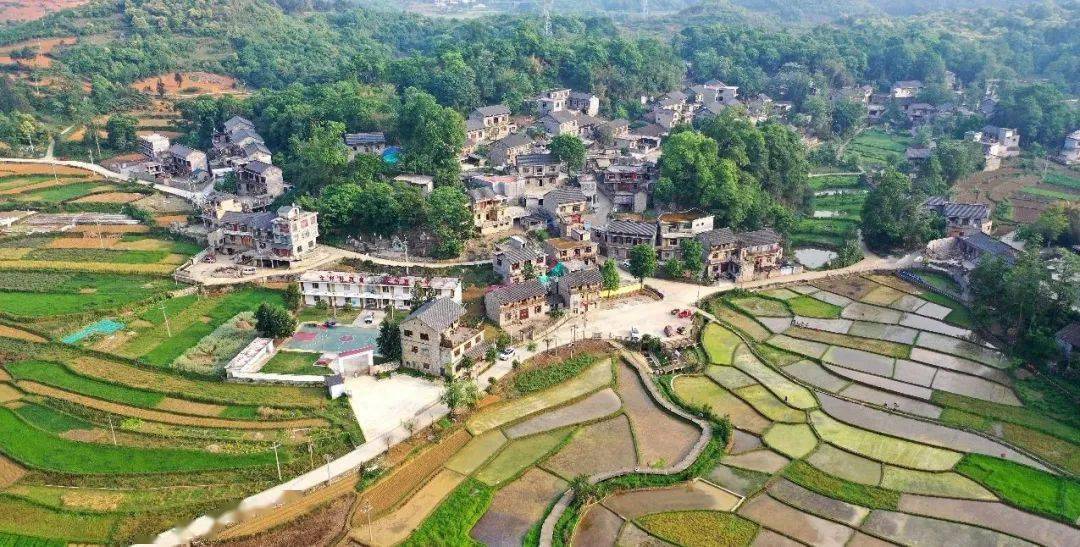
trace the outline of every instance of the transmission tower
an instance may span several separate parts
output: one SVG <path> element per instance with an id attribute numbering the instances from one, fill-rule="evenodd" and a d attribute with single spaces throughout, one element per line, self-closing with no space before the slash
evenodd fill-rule
<path id="1" fill-rule="evenodd" d="M 542 0 L 542 14 L 544 26 L 544 33 L 547 37 L 552 35 L 551 18 L 551 12 L 552 0 Z"/>

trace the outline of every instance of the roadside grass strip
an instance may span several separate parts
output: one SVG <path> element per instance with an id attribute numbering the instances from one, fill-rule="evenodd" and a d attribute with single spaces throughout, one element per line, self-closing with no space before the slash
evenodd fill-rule
<path id="1" fill-rule="evenodd" d="M 935 497 L 905 494 L 900 499 L 899 508 L 902 512 L 947 520 L 967 523 L 992 529 L 1044 545 L 1068 545 L 1075 542 L 1078 533 L 1075 527 L 1060 523 L 1027 513 L 1000 503 L 981 501 L 955 500 L 945 500 Z"/>
<path id="2" fill-rule="evenodd" d="M 1006 372 L 1000 369 L 990 367 L 974 361 L 960 357 L 916 347 L 912 349 L 910 359 L 916 361 L 982 378 L 1005 385 L 1012 385 L 1012 380 Z"/>
<path id="3" fill-rule="evenodd" d="M 486 409 L 467 420 L 466 425 L 470 432 L 477 435 L 550 407 L 560 405 L 606 386 L 612 382 L 611 361 L 606 359 L 592 365 L 579 375 L 557 386 L 503 403 L 491 409 Z"/>
<path id="4" fill-rule="evenodd" d="M 784 369 L 786 373 L 815 387 L 834 394 L 852 383 L 850 381 L 835 375 L 826 370 L 815 362 L 804 360 L 786 366 Z"/>
<path id="5" fill-rule="evenodd" d="M 960 339 L 931 332 L 922 332 L 915 342 L 917 346 L 970 359 L 991 367 L 1002 369 L 1010 368 L 1009 362 L 1004 356 L 995 350 Z"/>
<path id="6" fill-rule="evenodd" d="M 673 511 L 696 510 L 732 511 L 741 500 L 740 497 L 700 479 L 693 479 L 686 482 L 659 488 L 650 488 L 622 491 L 605 498 L 601 503 L 610 510 L 627 520 L 633 520 L 648 514 Z"/>
<path id="7" fill-rule="evenodd" d="M 514 439 L 582 423 L 596 420 L 617 412 L 621 407 L 621 401 L 612 389 L 608 388 L 595 393 L 575 403 L 552 410 L 527 419 L 505 429 L 505 433 L 508 438 Z"/>
<path id="8" fill-rule="evenodd" d="M 639 524 L 645 529 L 659 538 L 677 545 L 688 547 L 704 547 L 708 546 L 729 547 L 750 545 L 758 531 L 759 527 L 756 523 L 733 514 L 714 511 L 682 511 L 647 515 L 638 519 Z"/>
<path id="9" fill-rule="evenodd" d="M 781 401 L 766 388 L 760 385 L 755 385 L 742 388 L 734 391 L 738 396 L 746 401 L 759 412 L 771 420 L 778 422 L 793 423 L 804 423 L 806 419 L 805 412 L 792 408 Z"/>
<path id="10" fill-rule="evenodd" d="M 851 526 L 856 526 L 871 512 L 868 508 L 831 498 L 798 485 L 789 480 L 781 479 L 767 489 L 770 496 L 791 506 L 807 513 Z"/>
<path id="11" fill-rule="evenodd" d="M 857 321 L 852 323 L 851 327 L 846 334 L 863 338 L 881 340 L 901 344 L 909 345 L 914 343 L 920 331 L 906 327 L 879 323 Z"/>
<path id="12" fill-rule="evenodd" d="M 801 458 L 813 451 L 817 444 L 817 439 L 810 427 L 805 424 L 778 424 L 773 425 L 763 436 L 764 443 L 771 448 L 794 459 Z"/>
<path id="13" fill-rule="evenodd" d="M 842 310 L 840 306 L 821 301 L 810 296 L 801 295 L 785 301 L 795 315 L 813 318 L 831 319 L 835 319 L 839 318 Z"/>
<path id="14" fill-rule="evenodd" d="M 801 410 L 817 408 L 817 402 L 812 393 L 805 388 L 789 380 L 779 373 L 759 361 L 745 346 L 741 346 L 735 352 L 735 366 L 754 378 L 780 398 L 788 405 Z"/>
<path id="15" fill-rule="evenodd" d="M 849 369 L 884 377 L 891 377 L 894 369 L 895 358 L 861 350 L 838 346 L 831 346 L 825 354 L 821 356 L 821 362 L 836 365 Z"/>
<path id="16" fill-rule="evenodd" d="M 853 302 L 845 307 L 840 315 L 844 318 L 859 321 L 868 321 L 877 323 L 894 324 L 899 324 L 904 313 L 893 309 L 876 306 L 859 302 Z M 925 320 L 932 321 L 927 318 L 921 318 Z"/>
<path id="17" fill-rule="evenodd" d="M 517 476 L 527 468 L 531 466 L 558 447 L 567 439 L 571 431 L 565 429 L 545 433 L 512 441 L 483 467 L 475 475 L 476 479 L 490 486 L 497 486 Z"/>
<path id="18" fill-rule="evenodd" d="M 1031 543 L 987 529 L 971 525 L 888 511 L 873 511 L 860 528 L 869 533 L 903 545 L 993 545 L 999 547 L 1008 547 L 1031 546 Z"/>
<path id="19" fill-rule="evenodd" d="M 918 443 L 965 452 L 972 452 L 994 456 L 1005 455 L 1008 459 L 1031 467 L 1042 468 L 1041 464 L 1003 444 L 979 435 L 938 424 L 899 415 L 858 404 L 824 394 L 820 394 L 822 410 L 833 418 L 863 429 L 897 437 L 902 437 Z"/>
<path id="20" fill-rule="evenodd" d="M 759 434 L 763 433 L 771 424 L 770 420 L 763 416 L 747 403 L 707 378 L 699 376 L 678 376 L 673 381 L 673 388 L 677 396 L 686 404 L 692 407 L 701 408 L 708 405 L 717 416 L 727 416 L 736 428 Z"/>
<path id="21" fill-rule="evenodd" d="M 794 326 L 786 331 L 785 335 L 806 340 L 816 341 L 832 345 L 867 351 L 893 357 L 905 358 L 909 356 L 911 348 L 909 346 L 878 339 L 860 337 L 844 334 L 814 330 L 798 326 Z"/>
<path id="22" fill-rule="evenodd" d="M 924 331 L 928 331 L 944 335 L 960 338 L 965 338 L 971 335 L 972 331 L 966 328 L 957 327 L 942 321 L 919 315 L 905 312 L 899 322 L 900 325 L 909 327 Z"/>
<path id="23" fill-rule="evenodd" d="M 796 354 L 816 359 L 820 359 L 830 347 L 826 344 L 803 340 L 784 335 L 775 335 L 767 340 L 767 344 Z"/>
<path id="24" fill-rule="evenodd" d="M 746 312 L 756 316 L 775 317 L 786 317 L 792 315 L 790 311 L 784 302 L 756 296 L 749 296 L 745 297 L 732 298 L 730 301 L 733 305 Z"/>
<path id="25" fill-rule="evenodd" d="M 906 294 L 902 292 L 887 286 L 877 286 L 859 300 L 862 302 L 879 306 L 888 307 Z"/>
<path id="26" fill-rule="evenodd" d="M 510 543 L 520 545 L 534 523 L 542 519 L 551 501 L 565 490 L 567 482 L 547 472 L 537 468 L 532 468 L 525 472 L 522 476 L 496 492 L 488 509 L 471 529 L 470 536 L 484 545 L 492 545 Z"/>
<path id="27" fill-rule="evenodd" d="M 718 366 L 712 365 L 706 367 L 705 374 L 714 381 L 728 389 L 736 389 L 750 385 L 757 384 L 756 380 L 733 366 Z"/>
<path id="28" fill-rule="evenodd" d="M 799 316 L 795 316 L 793 323 L 795 326 L 816 331 L 822 331 L 840 334 L 847 334 L 853 323 L 851 320 L 843 319 L 827 319 Z"/>
<path id="29" fill-rule="evenodd" d="M 581 474 L 590 475 L 609 470 L 633 467 L 638 463 L 637 452 L 634 443 L 634 437 L 628 419 L 621 415 L 608 420 L 588 425 L 577 430 L 568 444 L 541 464 L 543 468 L 567 480 L 571 480 Z"/>
<path id="30" fill-rule="evenodd" d="M 988 380 L 946 370 L 939 370 L 934 379 L 932 386 L 934 390 L 942 390 L 966 396 L 996 403 L 1020 407 L 1022 403 L 1010 388 Z"/>
<path id="31" fill-rule="evenodd" d="M 881 463 L 845 451 L 826 443 L 819 443 L 818 448 L 807 457 L 805 461 L 818 470 L 834 477 L 867 486 L 876 486 L 880 484 L 883 471 Z M 792 471 L 801 474 L 800 483 L 807 482 L 814 483 L 822 480 L 809 470 L 800 468 Z M 831 495 L 826 485 L 812 486 L 819 491 Z M 874 504 L 867 507 L 892 508 L 896 505 L 886 505 Z M 867 505 L 864 500 L 859 499 L 856 503 Z"/>
<path id="32" fill-rule="evenodd" d="M 445 463 L 444 467 L 465 475 L 471 474 L 487 461 L 507 443 L 507 439 L 501 431 L 496 429 L 474 437 L 462 448 L 458 451 Z"/>
<path id="33" fill-rule="evenodd" d="M 240 455 L 215 454 L 203 451 L 168 449 L 146 449 L 80 442 L 62 439 L 30 426 L 17 417 L 10 409 L 0 407 L 0 450 L 13 459 L 27 466 L 43 470 L 72 474 L 117 474 L 187 472 L 265 466 L 274 464 L 274 455 L 270 452 Z"/>
<path id="34" fill-rule="evenodd" d="M 0 496 L 0 545 L 16 547 L 43 545 L 52 545 L 48 541 L 60 541 L 60 545 L 66 545 L 70 542 L 78 542 L 104 544 L 111 542 L 112 532 L 120 517 L 115 514 L 90 514 L 56 510 L 23 500 L 7 496 Z"/>
<path id="35" fill-rule="evenodd" d="M 845 545 L 854 532 L 851 528 L 798 510 L 763 494 L 749 500 L 738 509 L 738 515 L 756 522 L 765 527 L 776 531 L 810 545 Z"/>
<path id="36" fill-rule="evenodd" d="M 833 365 L 825 365 L 826 369 L 832 373 L 856 382 L 882 390 L 918 399 L 929 400 L 933 392 L 931 389 L 907 383 L 876 375 L 853 370 Z M 886 403 L 890 406 L 897 404 L 895 400 L 887 398 Z"/>
<path id="37" fill-rule="evenodd" d="M 160 371 L 146 370 L 119 362 L 64 352 L 57 355 L 46 355 L 48 359 L 63 360 L 76 375 L 98 378 L 106 382 L 177 396 L 187 395 L 200 400 L 225 404 L 272 406 L 287 408 L 304 407 L 323 407 L 327 403 L 322 389 L 285 386 L 264 386 L 196 380 Z"/>
<path id="38" fill-rule="evenodd" d="M 940 473 L 924 472 L 890 466 L 885 466 L 881 486 L 893 490 L 908 493 L 942 497 L 997 501 L 997 497 L 977 483 L 961 475 L 952 472 Z"/>
<path id="39" fill-rule="evenodd" d="M 711 308 L 713 315 L 743 332 L 756 341 L 763 341 L 769 337 L 771 333 L 758 322 L 754 319 L 743 314 L 731 308 L 721 299 L 715 299 Z"/>
<path id="40" fill-rule="evenodd" d="M 719 463 L 706 477 L 709 481 L 743 496 L 749 496 L 761 490 L 770 479 L 771 475 L 764 473 L 735 468 Z"/>
<path id="41" fill-rule="evenodd" d="M 811 411 L 810 416 L 811 422 L 816 432 L 822 439 L 843 449 L 881 462 L 914 469 L 933 471 L 943 471 L 951 469 L 961 458 L 961 453 L 930 446 L 853 427 L 833 419 L 821 411 Z"/>
<path id="42" fill-rule="evenodd" d="M 712 363 L 723 365 L 728 365 L 732 363 L 732 355 L 736 347 L 741 344 L 741 339 L 736 335 L 727 329 L 720 325 L 715 323 L 709 323 L 703 330 L 701 336 L 702 344 Z"/>
<path id="43" fill-rule="evenodd" d="M 727 456 L 723 459 L 723 463 L 733 467 L 770 474 L 778 472 L 786 466 L 791 460 L 785 456 L 781 455 L 770 449 L 761 449 L 733 456 Z"/>
<path id="44" fill-rule="evenodd" d="M 1080 515 L 1080 481 L 1074 478 L 1059 476 L 1035 469 L 1006 460 L 979 454 L 968 454 L 956 467 L 956 471 L 984 485 L 1006 503 L 1027 511 L 1047 516 L 1070 523 L 1076 523 Z"/>
<path id="45" fill-rule="evenodd" d="M 933 419 L 937 419 L 942 416 L 943 409 L 936 405 L 915 399 L 876 389 L 869 386 L 858 384 L 853 384 L 841 390 L 839 394 L 849 398 L 879 406 L 901 410 L 906 413 Z"/>

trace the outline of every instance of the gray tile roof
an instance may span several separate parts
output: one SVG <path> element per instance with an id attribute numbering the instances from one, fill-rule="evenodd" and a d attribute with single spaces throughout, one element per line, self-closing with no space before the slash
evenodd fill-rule
<path id="1" fill-rule="evenodd" d="M 246 139 L 250 139 L 259 142 L 264 142 L 264 139 L 256 132 L 250 128 L 243 127 L 230 133 L 230 142 L 238 142 Z"/>
<path id="2" fill-rule="evenodd" d="M 1057 338 L 1064 341 L 1074 347 L 1080 347 L 1080 322 L 1073 322 L 1064 327 L 1055 334 Z"/>
<path id="3" fill-rule="evenodd" d="M 765 228 L 760 230 L 739 233 L 734 235 L 736 239 L 742 246 L 757 246 L 781 243 L 783 237 L 771 228 Z"/>
<path id="4" fill-rule="evenodd" d="M 618 220 L 612 220 L 608 222 L 605 231 L 609 233 L 626 234 L 638 236 L 654 237 L 657 230 L 655 224 L 634 221 Z"/>
<path id="5" fill-rule="evenodd" d="M 351 146 L 366 144 L 381 144 L 386 142 L 385 135 L 383 132 L 365 132 L 363 133 L 346 133 L 344 136 L 344 141 L 346 145 Z"/>
<path id="6" fill-rule="evenodd" d="M 588 285 L 597 285 L 602 283 L 602 275 L 598 269 L 586 269 L 572 272 L 559 279 L 559 286 L 562 287 L 576 288 Z"/>
<path id="7" fill-rule="evenodd" d="M 225 131 L 232 132 L 237 128 L 246 126 L 254 129 L 254 125 L 252 121 L 246 118 L 239 116 L 234 116 L 223 123 Z"/>
<path id="8" fill-rule="evenodd" d="M 466 119 L 466 131 L 479 131 L 484 129 L 484 124 L 483 119 L 479 118 L 471 118 Z"/>
<path id="9" fill-rule="evenodd" d="M 237 224 L 250 228 L 265 230 L 270 230 L 274 219 L 277 218 L 277 214 L 270 212 L 227 212 L 222 215 L 220 223 Z"/>
<path id="10" fill-rule="evenodd" d="M 497 252 L 495 256 L 502 255 L 506 261 L 512 264 L 546 258 L 546 252 L 534 246 L 528 245 L 521 249 L 514 247 L 507 247 Z"/>
<path id="11" fill-rule="evenodd" d="M 545 207 L 549 205 L 560 205 L 568 203 L 581 202 L 587 201 L 587 198 L 578 187 L 563 187 L 552 190 L 544 195 L 543 200 Z"/>
<path id="12" fill-rule="evenodd" d="M 404 321 L 409 321 L 414 319 L 418 320 L 434 330 L 441 332 L 445 330 L 464 315 L 466 311 L 462 306 L 449 297 L 445 297 L 430 301 L 422 305 L 408 316 Z"/>
<path id="13" fill-rule="evenodd" d="M 1009 263 L 1013 263 L 1016 255 L 1016 250 L 1003 242 L 980 232 L 975 233 L 961 238 L 966 244 L 980 252 L 1003 258 Z"/>
<path id="14" fill-rule="evenodd" d="M 262 174 L 269 171 L 273 169 L 277 169 L 274 165 L 255 160 L 248 163 L 244 165 L 243 169 L 257 174 Z"/>
<path id="15" fill-rule="evenodd" d="M 498 288 L 488 293 L 485 298 L 499 305 L 507 303 L 518 302 L 531 298 L 542 296 L 547 294 L 547 289 L 538 279 L 531 279 L 522 282 L 513 284 Z"/>
<path id="16" fill-rule="evenodd" d="M 539 153 L 535 154 L 521 154 L 517 156 L 516 161 L 518 166 L 554 165 L 559 163 L 558 159 L 553 154 L 547 153 Z"/>
<path id="17" fill-rule="evenodd" d="M 472 203 L 476 203 L 482 201 L 484 201 L 501 198 L 489 187 L 482 187 L 468 190 L 469 196 Z"/>
<path id="18" fill-rule="evenodd" d="M 202 152 L 193 149 L 181 144 L 172 144 L 168 150 L 170 155 L 183 158 L 187 158 L 193 154 Z"/>
<path id="19" fill-rule="evenodd" d="M 955 217 L 962 218 L 967 218 L 982 219 L 989 218 L 990 212 L 989 206 L 982 204 L 950 203 L 943 204 L 941 211 L 944 216 L 951 218 Z"/>
<path id="20" fill-rule="evenodd" d="M 473 116 L 487 117 L 489 116 L 510 115 L 510 109 L 502 104 L 497 105 L 483 106 L 475 109 L 472 113 Z"/>
<path id="21" fill-rule="evenodd" d="M 724 227 L 725 228 L 715 229 L 700 233 L 696 237 L 702 244 L 706 252 L 713 247 L 735 244 L 736 240 L 735 236 L 730 228 Z"/>
<path id="22" fill-rule="evenodd" d="M 548 114 L 547 116 L 556 122 L 556 123 L 561 124 L 576 120 L 578 118 L 574 114 L 569 111 L 562 110 L 560 111 L 555 111 Z"/>
<path id="23" fill-rule="evenodd" d="M 504 149 L 515 148 L 531 144 L 533 140 L 523 132 L 519 133 L 513 133 L 493 143 L 490 147 L 493 151 L 500 148 Z"/>

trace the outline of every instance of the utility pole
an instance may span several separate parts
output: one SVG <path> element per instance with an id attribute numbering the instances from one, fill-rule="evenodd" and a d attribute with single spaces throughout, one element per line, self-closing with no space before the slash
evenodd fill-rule
<path id="1" fill-rule="evenodd" d="M 309 455 L 310 469 L 314 469 L 313 447 L 313 443 L 309 440 L 308 445 L 309 451 Z"/>
<path id="2" fill-rule="evenodd" d="M 117 443 L 115 432 L 111 415 L 109 415 L 108 418 L 110 429 L 112 440 L 115 447 Z"/>
<path id="3" fill-rule="evenodd" d="M 331 484 L 330 483 L 332 479 L 331 470 L 330 466 L 332 459 L 331 455 L 327 454 L 324 454 L 324 458 L 326 463 L 327 475 L 327 484 Z"/>
<path id="4" fill-rule="evenodd" d="M 163 299 L 159 304 L 162 312 L 165 324 L 167 331 L 167 336 L 171 339 L 171 327 L 167 315 L 166 309 L 164 305 Z"/>
<path id="5" fill-rule="evenodd" d="M 359 509 L 366 517 L 368 526 L 369 536 L 369 545 L 374 545 L 373 536 L 373 532 L 371 526 L 371 514 L 373 511 L 373 507 L 369 500 L 365 499 L 364 498 Z"/>
<path id="6" fill-rule="evenodd" d="M 278 451 L 280 444 L 275 444 L 273 447 L 274 451 L 276 467 L 277 467 L 278 481 L 281 482 L 282 480 L 282 475 L 279 456 Z"/>

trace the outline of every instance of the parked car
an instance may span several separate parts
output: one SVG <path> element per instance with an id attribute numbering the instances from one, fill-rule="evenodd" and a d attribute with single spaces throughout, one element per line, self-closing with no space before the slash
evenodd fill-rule
<path id="1" fill-rule="evenodd" d="M 363 322 L 368 325 L 373 324 L 374 320 L 374 313 L 370 311 L 364 315 Z"/>
<path id="2" fill-rule="evenodd" d="M 675 331 L 674 327 L 671 325 L 666 325 L 664 329 L 664 332 L 665 336 L 670 337 L 674 335 Z"/>
<path id="3" fill-rule="evenodd" d="M 257 272 L 256 268 L 251 266 L 245 266 L 241 268 L 241 274 L 244 275 L 255 275 Z"/>
<path id="4" fill-rule="evenodd" d="M 641 337 L 639 329 L 636 326 L 631 328 L 630 333 L 630 340 L 633 341 L 639 341 Z"/>
<path id="5" fill-rule="evenodd" d="M 687 318 L 691 317 L 693 314 L 692 310 L 688 309 L 685 309 L 678 312 L 678 318 L 684 319 Z"/>
<path id="6" fill-rule="evenodd" d="M 512 358 L 516 353 L 515 348 L 511 347 L 505 347 L 499 354 L 499 360 L 508 360 Z"/>

